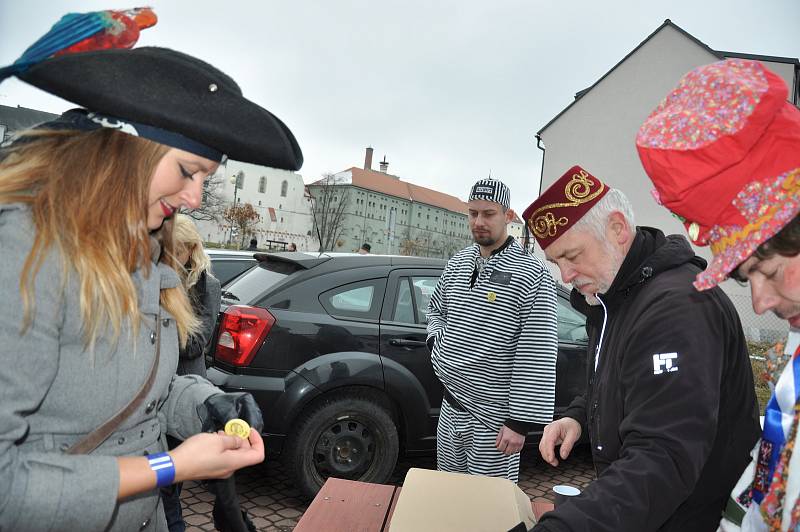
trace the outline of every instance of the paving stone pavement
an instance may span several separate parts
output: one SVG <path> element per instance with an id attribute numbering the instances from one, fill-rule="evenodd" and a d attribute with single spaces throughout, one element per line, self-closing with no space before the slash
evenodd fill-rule
<path id="1" fill-rule="evenodd" d="M 278 460 L 268 458 L 264 463 L 248 468 L 237 473 L 237 488 L 242 506 L 246 509 L 258 531 L 275 532 L 287 532 L 293 530 L 308 504 L 294 486 Z M 572 456 L 556 469 L 542 462 L 536 449 L 524 452 L 522 458 L 519 485 L 522 490 L 532 498 L 543 498 L 552 499 L 551 487 L 558 484 L 568 484 L 583 488 L 595 478 L 589 447 L 583 446 L 575 449 Z M 181 495 L 184 519 L 187 524 L 187 532 L 215 531 L 211 515 L 213 498 L 200 483 L 186 482 Z M 435 468 L 435 457 L 402 458 L 389 481 L 400 486 L 409 467 Z"/>

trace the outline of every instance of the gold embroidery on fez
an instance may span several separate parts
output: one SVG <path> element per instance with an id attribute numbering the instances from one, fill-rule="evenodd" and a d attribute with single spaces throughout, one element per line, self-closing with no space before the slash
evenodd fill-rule
<path id="1" fill-rule="evenodd" d="M 568 218 L 562 217 L 557 219 L 551 211 L 537 217 L 540 212 L 551 209 L 574 207 L 592 201 L 605 190 L 605 186 L 601 181 L 599 188 L 592 193 L 592 186 L 598 184 L 589 178 L 588 174 L 584 169 L 578 173 L 574 174 L 564 189 L 564 195 L 571 202 L 562 202 L 545 205 L 535 210 L 529 218 L 528 223 L 530 229 L 537 238 L 552 237 L 556 235 L 558 226 L 566 226 L 569 222 Z"/>
<path id="2" fill-rule="evenodd" d="M 542 238 L 546 236 L 554 237 L 557 231 L 557 226 L 563 226 L 569 223 L 568 218 L 564 217 L 556 218 L 552 212 L 547 212 L 547 213 L 534 219 L 533 218 L 529 219 L 529 226 L 531 230 L 537 237 Z"/>
<path id="3" fill-rule="evenodd" d="M 579 173 L 573 174 L 572 178 L 568 183 L 565 189 L 565 196 L 572 201 L 578 204 L 586 203 L 584 199 L 591 193 L 591 186 L 595 184 L 592 180 L 590 180 L 587 172 L 582 169 Z M 602 191 L 603 187 L 599 190 Z"/>

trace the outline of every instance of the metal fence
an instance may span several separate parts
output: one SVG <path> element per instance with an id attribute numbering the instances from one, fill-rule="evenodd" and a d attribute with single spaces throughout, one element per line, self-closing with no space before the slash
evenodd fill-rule
<path id="1" fill-rule="evenodd" d="M 748 340 L 756 342 L 776 342 L 786 338 L 788 331 L 788 325 L 786 321 L 779 318 L 770 312 L 758 316 L 753 310 L 751 296 L 748 294 L 735 294 L 727 293 L 734 304 L 739 314 L 743 329 Z"/>

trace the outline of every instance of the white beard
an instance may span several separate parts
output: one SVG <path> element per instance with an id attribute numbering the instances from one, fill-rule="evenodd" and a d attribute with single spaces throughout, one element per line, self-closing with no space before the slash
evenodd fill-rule
<path id="1" fill-rule="evenodd" d="M 600 302 L 595 295 L 584 295 L 585 298 L 588 305 L 593 306 L 599 306 Z"/>

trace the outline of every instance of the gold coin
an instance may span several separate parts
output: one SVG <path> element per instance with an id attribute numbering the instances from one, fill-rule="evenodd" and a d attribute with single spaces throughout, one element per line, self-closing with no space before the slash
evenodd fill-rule
<path id="1" fill-rule="evenodd" d="M 225 425 L 224 430 L 227 435 L 238 436 L 244 439 L 248 439 L 250 432 L 250 427 L 247 422 L 241 419 L 235 418 L 228 421 Z"/>

